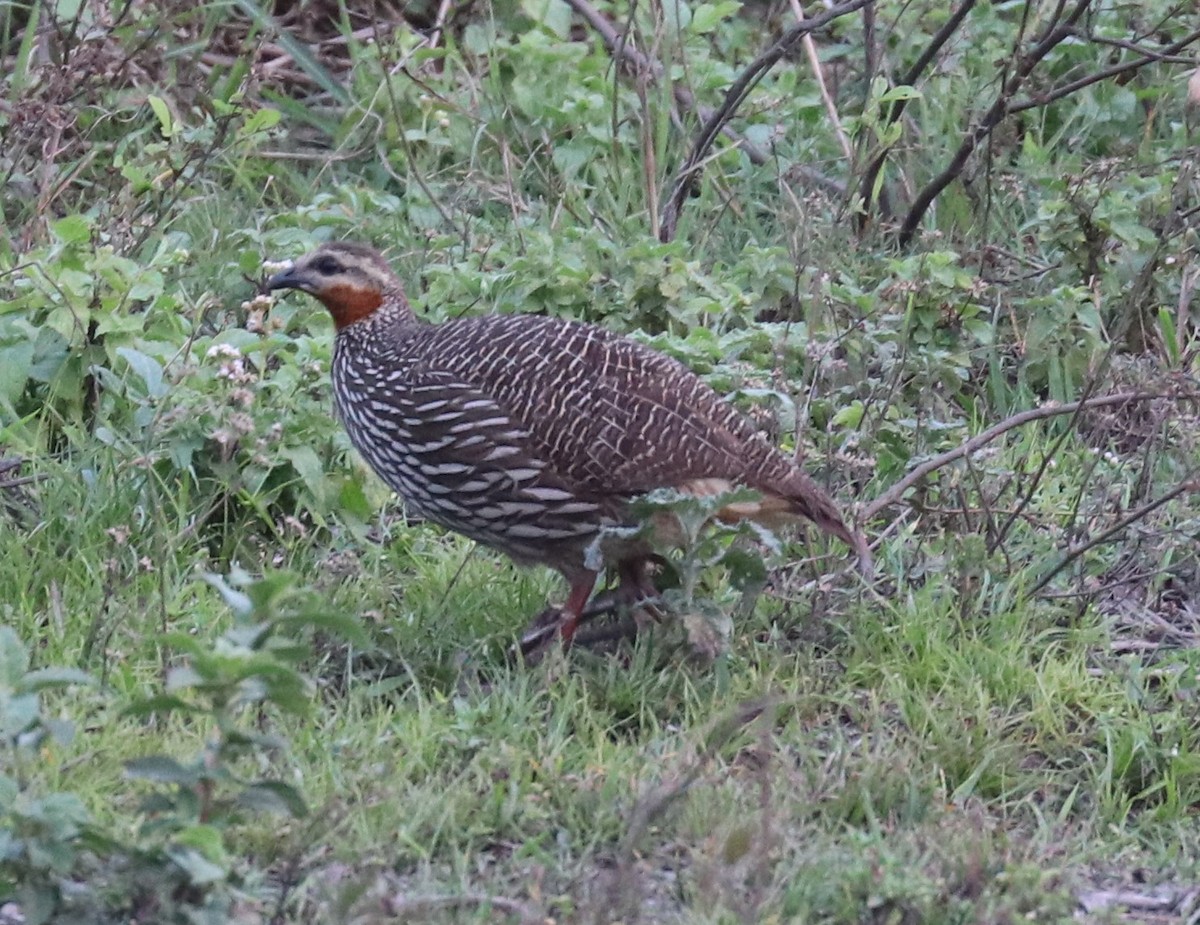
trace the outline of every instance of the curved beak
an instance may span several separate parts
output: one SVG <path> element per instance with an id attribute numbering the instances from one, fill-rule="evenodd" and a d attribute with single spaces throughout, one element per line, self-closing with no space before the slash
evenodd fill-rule
<path id="1" fill-rule="evenodd" d="M 280 289 L 298 289 L 310 292 L 311 281 L 302 269 L 295 264 L 293 264 L 285 269 L 271 276 L 265 283 L 267 290 L 272 291 Z"/>

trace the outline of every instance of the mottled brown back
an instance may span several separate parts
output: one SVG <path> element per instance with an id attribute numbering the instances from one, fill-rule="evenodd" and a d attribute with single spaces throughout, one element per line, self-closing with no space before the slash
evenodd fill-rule
<path id="1" fill-rule="evenodd" d="M 522 450 L 503 457 L 522 472 L 529 463 L 538 466 L 537 484 L 568 492 L 574 500 L 594 502 L 597 511 L 612 520 L 617 503 L 658 487 L 682 487 L 695 480 L 725 480 L 787 499 L 796 515 L 806 517 L 863 552 L 859 539 L 845 525 L 833 502 L 739 413 L 682 364 L 633 341 L 594 326 L 534 316 L 491 316 L 430 326 L 417 322 L 356 325 L 339 334 L 339 355 L 350 367 L 367 363 L 389 372 L 391 394 L 400 402 L 407 387 L 430 399 L 406 417 L 424 439 L 403 435 L 397 441 L 431 447 L 434 453 L 471 455 L 471 447 L 437 447 L 437 424 L 470 432 L 470 422 L 489 431 L 488 446 L 507 440 Z M 438 395 L 455 397 L 454 407 L 432 404 Z M 360 380 L 378 378 L 368 371 Z M 356 403 L 347 397 L 340 407 Z M 489 536 L 482 541 L 501 545 Z"/>

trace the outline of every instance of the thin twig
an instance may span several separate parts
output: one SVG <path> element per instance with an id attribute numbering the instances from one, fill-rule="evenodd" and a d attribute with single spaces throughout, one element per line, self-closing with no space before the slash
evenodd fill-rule
<path id="1" fill-rule="evenodd" d="M 1090 7 L 1092 0 L 1079 0 L 1064 21 L 1058 21 L 1057 13 L 1030 51 L 1019 59 L 1013 72 L 1004 82 L 995 100 L 973 129 L 969 131 L 945 169 L 923 188 L 914 201 L 899 230 L 898 239 L 901 246 L 907 246 L 912 240 L 929 207 L 940 193 L 960 176 L 969 157 L 1011 111 L 1010 105 L 1013 98 L 1036 67 L 1053 49 L 1071 36 L 1074 25 Z"/>
<path id="2" fill-rule="evenodd" d="M 1120 520 L 1111 527 L 1085 542 L 1070 548 L 1059 562 L 1050 568 L 1025 595 L 1026 599 L 1031 597 L 1044 587 L 1059 573 L 1090 549 L 1103 544 L 1125 529 L 1181 495 L 1190 492 L 1200 492 L 1200 467 L 1193 470 L 1178 484 L 1163 496 L 1138 508 Z"/>
<path id="3" fill-rule="evenodd" d="M 639 50 L 586 0 L 565 0 L 568 6 L 581 16 L 599 35 L 612 56 L 619 62 L 625 64 L 637 75 L 648 74 L 656 81 L 662 78 L 666 71 L 661 62 Z M 681 83 L 675 83 L 672 87 L 672 94 L 677 108 L 676 119 L 681 122 L 680 113 L 693 113 L 702 122 L 711 118 L 712 110 L 699 104 L 691 90 Z M 721 132 L 747 154 L 753 164 L 761 166 L 770 160 L 770 153 L 753 144 L 727 125 Z"/>
<path id="4" fill-rule="evenodd" d="M 848 161 L 853 161 L 853 152 L 848 138 L 842 126 L 835 102 L 829 92 L 824 76 L 816 46 L 811 34 L 805 34 L 802 39 L 802 44 L 826 111 L 843 152 Z M 798 23 L 805 23 L 805 16 L 799 0 L 791 0 L 792 11 Z"/>
<path id="5" fill-rule="evenodd" d="M 1138 43 L 1120 39 L 1108 38 L 1080 30 L 1076 30 L 1077 36 L 1092 43 L 1105 46 L 1119 48 L 1142 55 L 1160 63 L 1176 64 L 1191 67 L 1195 67 L 1200 64 L 1200 59 L 1193 57 L 1176 55 L 1171 52 L 1146 46 Z M 1184 44 L 1188 44 L 1188 39 L 1183 39 Z"/>
<path id="6" fill-rule="evenodd" d="M 441 38 L 450 9 L 453 0 L 441 0 L 435 16 L 434 26 L 431 32 L 428 41 L 429 48 L 436 48 Z"/>
<path id="7" fill-rule="evenodd" d="M 723 102 L 704 123 L 694 140 L 692 149 L 677 173 L 672 185 L 672 191 L 664 206 L 660 226 L 660 240 L 668 242 L 674 239 L 682 207 L 694 185 L 711 146 L 752 90 L 773 66 L 787 54 L 802 37 L 849 13 L 854 12 L 874 2 L 874 0 L 849 0 L 831 7 L 821 15 L 793 26 L 766 51 L 747 66 L 728 89 Z"/>
<path id="8" fill-rule="evenodd" d="M 975 5 L 978 0 L 963 0 L 931 40 L 919 57 L 899 81 L 899 86 L 910 86 L 914 85 L 945 44 L 949 41 L 967 15 Z M 861 233 L 869 218 L 871 203 L 877 179 L 883 167 L 890 149 L 886 147 L 877 152 L 864 174 L 859 185 L 859 194 L 862 201 L 862 211 L 858 213 L 856 223 Z M 885 128 L 900 119 L 908 102 L 905 97 L 892 101 L 883 120 Z"/>
<path id="9" fill-rule="evenodd" d="M 1140 57 L 1116 64 L 1061 86 L 1022 100 L 1013 102 L 1007 107 L 1006 114 L 1010 115 L 1045 106 L 1090 85 L 1143 67 L 1161 60 L 1165 56 L 1169 56 L 1200 39 L 1200 30 L 1196 30 L 1183 38 L 1164 47 L 1153 53 L 1146 51 Z"/>
<path id="10" fill-rule="evenodd" d="M 1081 407 L 1101 407 L 1153 400 L 1159 398 L 1192 398 L 1196 396 L 1181 396 L 1167 392 L 1127 392 L 1100 396 L 1066 404 L 1049 404 L 1013 415 L 955 448 L 930 459 L 918 466 L 874 501 L 862 512 L 861 520 L 868 521 L 888 507 L 898 502 L 907 491 L 929 474 L 977 451 L 1008 431 L 1031 422 L 1057 416 L 1076 413 Z"/>

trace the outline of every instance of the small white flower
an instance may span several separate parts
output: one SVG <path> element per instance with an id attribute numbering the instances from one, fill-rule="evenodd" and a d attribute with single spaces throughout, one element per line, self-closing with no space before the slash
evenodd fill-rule
<path id="1" fill-rule="evenodd" d="M 239 349 L 227 343 L 217 343 L 210 346 L 206 353 L 206 358 L 210 359 L 219 357 L 233 359 L 239 359 L 242 355 Z"/>

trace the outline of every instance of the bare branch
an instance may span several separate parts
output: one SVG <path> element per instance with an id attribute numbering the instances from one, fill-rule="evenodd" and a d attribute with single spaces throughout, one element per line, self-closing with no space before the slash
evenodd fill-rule
<path id="1" fill-rule="evenodd" d="M 929 44 L 907 72 L 900 77 L 899 86 L 913 86 L 942 48 L 951 38 L 967 15 L 976 4 L 977 0 L 963 0 L 931 40 Z M 859 186 L 859 193 L 864 207 L 855 220 L 861 233 L 869 218 L 871 202 L 877 178 L 884 165 L 889 149 L 885 148 L 877 153 L 864 173 Z M 883 121 L 885 125 L 890 125 L 900 119 L 907 105 L 908 99 L 898 99 L 892 103 Z"/>
<path id="2" fill-rule="evenodd" d="M 1013 102 L 1008 108 L 1006 114 L 1014 114 L 1047 105 L 1090 85 L 1143 67 L 1156 62 L 1169 59 L 1179 51 L 1200 40 L 1200 30 L 1196 30 L 1179 40 L 1154 51 L 1138 46 L 1141 57 L 1118 63 L 1064 85 L 1026 99 Z"/>
<path id="3" fill-rule="evenodd" d="M 835 102 L 830 94 L 825 80 L 816 46 L 810 33 L 802 37 L 802 42 L 812 73 L 836 136 L 847 160 L 852 162 L 853 156 L 849 140 L 842 126 Z M 799 0 L 791 0 L 793 13 L 798 23 L 802 23 L 806 20 Z"/>
<path id="4" fill-rule="evenodd" d="M 1200 468 L 1193 470 L 1168 493 L 1134 510 L 1108 529 L 1080 544 L 1069 549 L 1062 559 L 1048 570 L 1024 596 L 1029 599 L 1044 587 L 1058 574 L 1087 551 L 1106 542 L 1130 526 L 1181 495 L 1190 492 L 1200 493 Z"/>
<path id="5" fill-rule="evenodd" d="M 1101 407 L 1148 401 L 1158 398 L 1180 398 L 1177 394 L 1164 392 L 1127 392 L 1105 395 L 1065 404 L 1048 404 L 1013 415 L 981 433 L 955 448 L 930 459 L 919 465 L 864 509 L 860 516 L 861 522 L 867 522 L 888 507 L 898 502 L 907 491 L 931 473 L 976 452 L 1008 431 L 1031 422 L 1061 415 L 1074 414 L 1082 408 Z M 1185 398 L 1196 398 L 1193 394 Z"/>
<path id="6" fill-rule="evenodd" d="M 1127 40 L 1108 38 L 1076 30 L 1077 36 L 1094 44 L 1124 49 L 1149 58 L 1157 62 L 1182 65 L 1192 67 L 1200 65 L 1200 61 L 1193 57 L 1178 55 L 1171 51 L 1165 51 Z M 1190 43 L 1190 39 L 1186 38 L 1182 40 L 1183 45 L 1178 50 Z M 1198 33 L 1193 33 L 1191 38 L 1195 37 Z"/>
<path id="7" fill-rule="evenodd" d="M 664 206 L 660 226 L 660 240 L 667 242 L 674 238 L 683 204 L 690 192 L 708 155 L 708 151 L 725 126 L 763 76 L 806 35 L 849 13 L 854 12 L 874 2 L 874 0 L 849 0 L 830 8 L 821 15 L 793 26 L 765 52 L 747 66 L 727 91 L 722 105 L 707 119 L 697 135 L 691 151 L 676 175 L 669 198 Z"/>
<path id="8" fill-rule="evenodd" d="M 973 130 L 968 133 L 946 168 L 925 187 L 917 197 L 906 216 L 898 234 L 899 243 L 904 247 L 910 243 L 927 210 L 937 196 L 960 175 L 967 160 L 975 149 L 1008 114 L 1010 102 L 1037 65 L 1058 45 L 1073 34 L 1073 28 L 1091 4 L 1092 0 L 1079 0 L 1073 9 L 1062 22 L 1055 17 L 1031 50 L 1020 58 L 1014 72 L 1004 83 L 996 99 Z M 1066 4 L 1060 2 L 1059 11 Z"/>

